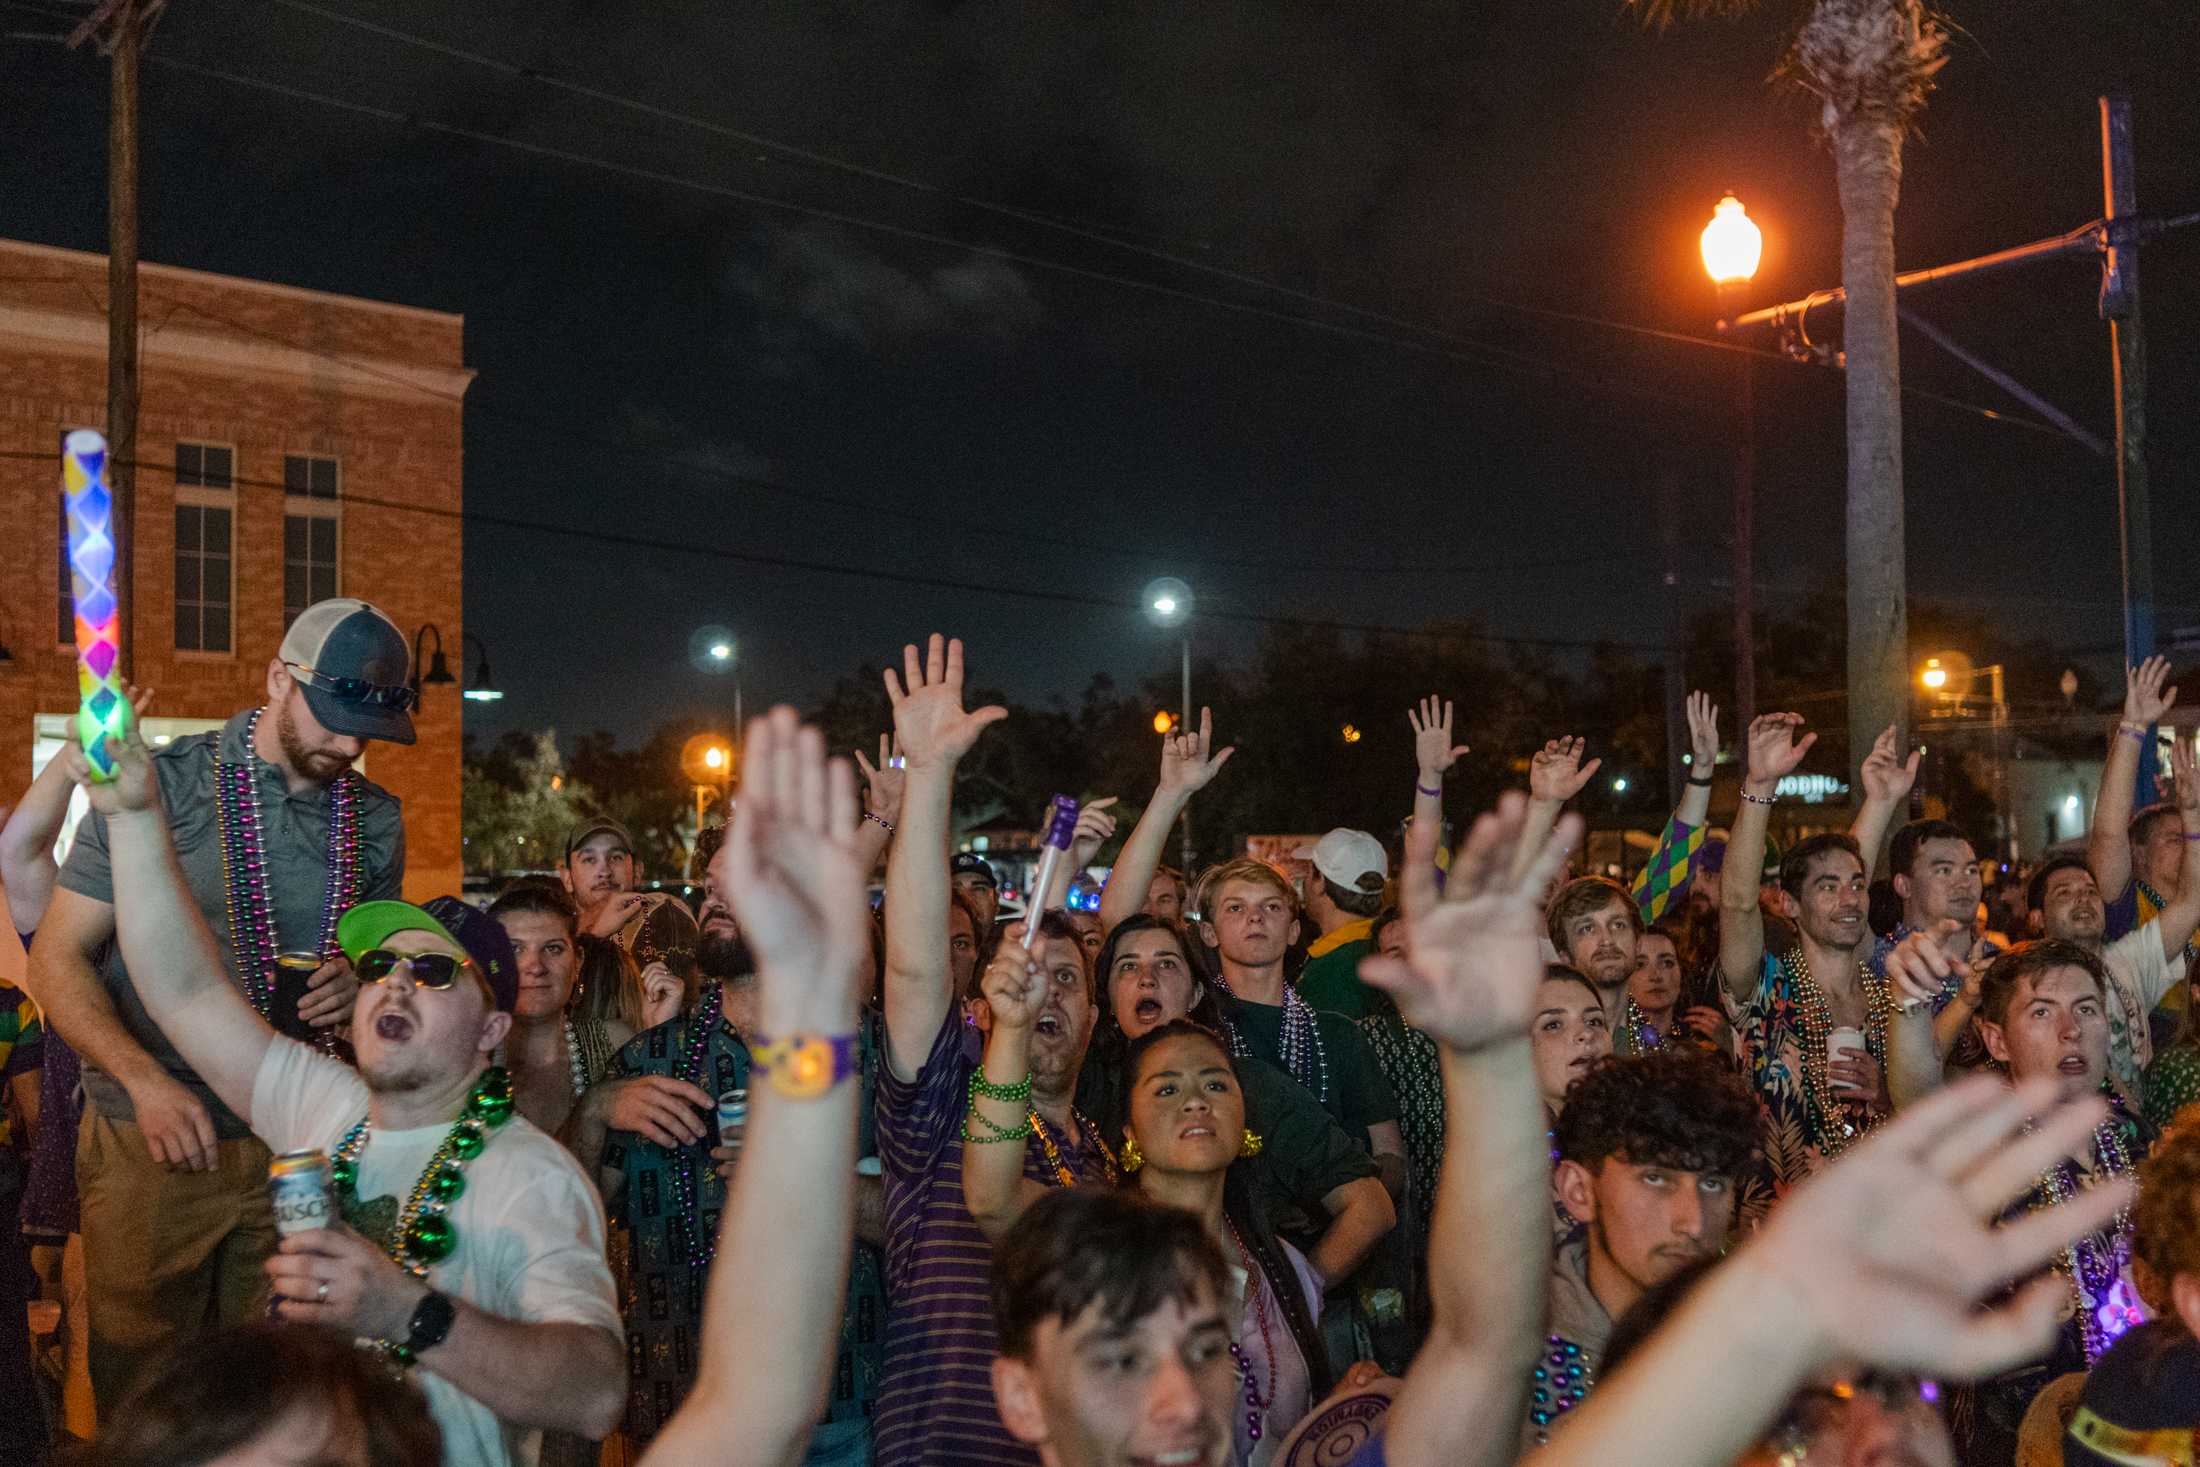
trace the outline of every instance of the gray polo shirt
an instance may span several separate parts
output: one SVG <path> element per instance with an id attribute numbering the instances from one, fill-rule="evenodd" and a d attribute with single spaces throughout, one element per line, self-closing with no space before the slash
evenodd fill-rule
<path id="1" fill-rule="evenodd" d="M 216 746 L 231 761 L 247 756 L 244 731 L 249 714 L 239 713 L 218 732 L 182 737 L 151 754 L 161 796 L 187 886 L 216 938 L 232 982 L 238 982 L 230 939 L 215 778 Z M 279 950 L 317 947 L 325 908 L 329 796 L 321 786 L 293 795 L 278 768 L 253 757 Z M 116 943 L 107 943 L 97 965 L 121 1021 L 142 1048 L 205 1104 L 223 1140 L 249 1136 L 249 1128 L 220 1102 L 151 1021 L 131 982 Z M 356 783 L 362 901 L 399 897 L 404 864 L 404 841 L 399 800 L 362 777 Z M 58 883 L 69 891 L 111 905 L 114 899 L 106 822 L 93 811 L 81 823 Z M 133 1114 L 128 1092 L 87 1057 L 82 1068 L 87 1100 L 109 1118 L 129 1119 Z"/>

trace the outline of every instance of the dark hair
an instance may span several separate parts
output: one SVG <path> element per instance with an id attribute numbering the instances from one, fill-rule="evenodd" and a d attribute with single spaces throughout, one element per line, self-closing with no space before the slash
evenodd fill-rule
<path id="1" fill-rule="evenodd" d="M 1126 1328 L 1170 1300 L 1192 1303 L 1204 1289 L 1218 1305 L 1230 1296 L 1229 1274 L 1223 1256 L 1197 1216 L 1147 1200 L 1133 1191 L 1096 1187 L 1054 1189 L 1030 1206 L 1002 1238 L 995 1253 L 991 1287 L 992 1306 L 1002 1354 L 1028 1359 L 1038 1327 L 1051 1318 L 1066 1328 L 1097 1304 L 1110 1327 Z"/>
<path id="2" fill-rule="evenodd" d="M 637 964 L 614 940 L 579 933 L 575 946 L 579 957 L 570 1009 L 576 1019 L 599 1021 L 615 1019 L 638 1034 L 642 1029 L 644 993 Z M 675 966 L 691 999 L 696 974 L 693 963 Z"/>
<path id="3" fill-rule="evenodd" d="M 301 1403 L 326 1403 L 332 1433 L 355 1428 L 364 1439 L 369 1467 L 435 1467 L 442 1461 L 442 1437 L 419 1387 L 396 1376 L 337 1330 L 257 1321 L 190 1336 L 138 1376 L 129 1393 L 113 1409 L 103 1409 L 98 1437 L 70 1459 L 87 1467 L 195 1467 L 239 1450 Z"/>
<path id="4" fill-rule="evenodd" d="M 1145 1055 L 1160 1044 L 1175 1038 L 1195 1038 L 1212 1044 L 1220 1051 L 1234 1078 L 1239 1075 L 1236 1059 L 1231 1054 L 1229 1040 L 1223 1032 L 1187 1018 L 1179 1018 L 1162 1023 L 1127 1044 L 1121 1078 L 1121 1113 L 1127 1118 L 1138 1071 Z"/>
<path id="5" fill-rule="evenodd" d="M 487 908 L 487 915 L 500 919 L 509 914 L 540 914 L 556 917 L 565 924 L 569 937 L 578 935 L 580 917 L 578 909 L 568 894 L 560 888 L 541 882 L 514 883 Z"/>
<path id="6" fill-rule="evenodd" d="M 2025 893 L 2027 912 L 2043 912 L 2048 881 L 2058 871 L 2074 869 L 2086 871 L 2090 876 L 2091 868 L 2085 857 L 2076 853 L 2065 853 L 2050 858 L 2035 871 L 2026 884 Z"/>
<path id="7" fill-rule="evenodd" d="M 1097 1004 L 1093 971 L 1086 959 L 1080 933 L 1065 911 L 1049 908 L 1039 917 L 1038 930 L 1041 939 L 1066 940 L 1076 947 L 1080 963 L 1084 969 L 1088 1000 Z M 1008 924 L 997 924 L 991 931 L 978 933 L 978 952 L 968 997 L 982 997 L 982 979 L 1004 942 Z"/>
<path id="8" fill-rule="evenodd" d="M 1888 872 L 1890 876 L 1911 876 L 1917 856 L 1926 843 L 1938 840 L 1957 840 L 1976 849 L 1967 834 L 1957 825 L 1944 819 L 1922 819 L 1907 823 L 1895 832 L 1890 845 Z"/>
<path id="9" fill-rule="evenodd" d="M 1205 980 L 1189 936 L 1180 924 L 1145 913 L 1136 913 L 1122 921 L 1108 933 L 1093 963 L 1092 976 L 1098 1015 L 1094 1036 L 1094 1050 L 1101 1053 L 1126 1041 L 1108 998 L 1109 978 L 1122 941 L 1137 933 L 1156 930 L 1164 931 L 1176 942 L 1190 978 L 1200 992 L 1183 1017 L 1216 1034 L 1227 1032 L 1226 1020 L 1216 986 Z"/>
<path id="10" fill-rule="evenodd" d="M 2135 1252 L 2166 1289 L 2178 1274 L 2200 1275 L 2200 1122 L 2173 1123 L 2163 1134 L 2140 1167 L 2141 1189 L 2132 1210 Z"/>
<path id="11" fill-rule="evenodd" d="M 1783 857 L 1779 867 L 1779 885 L 1792 897 L 1799 901 L 1813 861 L 1831 852 L 1845 852 L 1862 864 L 1862 856 L 1856 841 L 1845 832 L 1828 832 L 1812 836 L 1800 842 Z"/>
<path id="12" fill-rule="evenodd" d="M 1606 1159 L 1736 1177 L 1758 1149 L 1762 1111 L 1753 1087 L 1722 1059 L 1694 1049 L 1660 1049 L 1602 1060 L 1571 1086 L 1554 1135 L 1558 1156 L 1594 1170 Z"/>
<path id="13" fill-rule="evenodd" d="M 2078 944 L 2050 939 L 2020 943 L 1993 959 L 1980 979 L 1978 1016 L 1997 1025 L 2003 1024 L 2020 983 L 2061 967 L 2078 967 L 2089 975 L 2105 1000 L 2109 985 L 2107 968 L 2098 954 Z"/>
<path id="14" fill-rule="evenodd" d="M 2155 803 L 2142 808 L 2133 815 L 2127 827 L 2128 839 L 2135 844 L 2143 844 L 2152 837 L 2154 825 L 2166 819 L 2176 818 L 2178 814 L 2177 807 L 2170 803 Z"/>
<path id="15" fill-rule="evenodd" d="M 1545 964 L 1544 981 L 1565 981 L 1578 984 L 1588 991 L 1602 1009 L 1604 995 L 1594 982 L 1578 969 L 1566 963 L 1554 962 Z"/>
<path id="16" fill-rule="evenodd" d="M 1384 909 L 1373 918 L 1367 940 L 1371 952 L 1379 952 L 1381 947 L 1381 939 L 1386 930 L 1392 925 L 1402 919 L 1402 911 L 1393 905 Z"/>
<path id="17" fill-rule="evenodd" d="M 1902 920 L 1905 905 L 1894 890 L 1892 878 L 1881 877 L 1870 882 L 1867 888 L 1867 924 L 1874 933 L 1882 937 L 1891 936 Z"/>
<path id="18" fill-rule="evenodd" d="M 1329 901 L 1343 911 L 1357 918 L 1372 918 L 1382 909 L 1384 894 L 1380 881 L 1373 891 L 1344 886 L 1322 876 L 1323 888 Z"/>
<path id="19" fill-rule="evenodd" d="M 1629 922 L 1639 934 L 1642 924 L 1640 913 L 1632 896 L 1627 889 L 1608 877 L 1591 875 L 1571 879 L 1557 890 L 1547 910 L 1547 928 L 1553 947 L 1562 954 L 1569 950 L 1564 928 L 1581 916 L 1601 910 L 1616 900 L 1626 908 Z"/>
<path id="20" fill-rule="evenodd" d="M 1722 1260 L 1714 1255 L 1692 1259 L 1671 1275 L 1651 1286 L 1614 1322 L 1598 1367 L 1599 1378 L 1608 1379 L 1679 1307 L 1685 1299 Z"/>

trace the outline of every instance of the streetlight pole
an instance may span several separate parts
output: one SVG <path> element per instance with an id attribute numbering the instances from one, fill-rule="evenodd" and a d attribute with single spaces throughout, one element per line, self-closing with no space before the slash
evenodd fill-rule
<path id="1" fill-rule="evenodd" d="M 1188 728 L 1197 727 L 1192 722 L 1191 661 L 1189 633 L 1187 628 L 1181 639 L 1181 688 L 1182 726 Z M 1180 821 L 1181 852 L 1181 870 L 1185 872 L 1188 881 L 1193 858 L 1193 840 L 1189 802 L 1187 802 Z"/>
<path id="2" fill-rule="evenodd" d="M 1756 693 L 1754 672 L 1753 589 L 1755 435 L 1754 431 L 1754 361 L 1747 353 L 1737 354 L 1737 426 L 1733 490 L 1733 621 L 1736 723 L 1744 738 L 1755 715 Z M 1704 264 L 1718 291 L 1722 312 L 1728 312 L 1755 275 L 1762 256 L 1762 233 L 1731 192 L 1720 201 L 1700 240 Z"/>
<path id="3" fill-rule="evenodd" d="M 1144 609 L 1150 621 L 1163 628 L 1181 628 L 1180 645 L 1181 708 L 1178 727 L 1181 732 L 1194 729 L 1191 687 L 1191 663 L 1189 621 L 1193 605 L 1192 589 L 1184 582 L 1170 576 L 1152 581 L 1143 592 Z M 1180 818 L 1182 868 L 1188 880 L 1193 857 L 1193 838 L 1188 801 Z"/>

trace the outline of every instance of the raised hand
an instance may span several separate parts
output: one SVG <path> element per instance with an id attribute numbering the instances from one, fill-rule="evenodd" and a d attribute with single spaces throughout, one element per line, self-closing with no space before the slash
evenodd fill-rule
<path id="1" fill-rule="evenodd" d="M 2176 703 L 2177 687 L 2164 685 L 2170 670 L 2170 662 L 2166 656 L 2149 656 L 2137 668 L 2127 668 L 2126 679 L 2127 689 L 2122 718 L 2127 722 L 2147 727 L 2155 724 Z"/>
<path id="2" fill-rule="evenodd" d="M 2171 742 L 2171 762 L 2174 785 L 2172 793 L 2186 832 L 2200 831 L 2200 763 L 2196 763 L 2195 751 L 2191 737 L 2180 729 Z"/>
<path id="3" fill-rule="evenodd" d="M 1916 779 L 1923 753 L 1922 749 L 1912 751 L 1906 762 L 1899 757 L 1896 725 L 1889 725 L 1875 740 L 1871 751 L 1861 765 L 1860 774 L 1867 801 L 1885 804 L 1897 804 L 1908 797 Z"/>
<path id="4" fill-rule="evenodd" d="M 743 785 L 728 835 L 714 862 L 714 877 L 742 918 L 743 936 L 759 963 L 760 1020 L 774 1038 L 794 1029 L 841 1034 L 853 1024 L 869 935 L 866 884 L 869 865 L 856 838 L 859 808 L 852 767 L 844 760 L 827 760 L 820 731 L 801 725 L 794 709 L 782 706 L 751 722 L 744 744 Z"/>
<path id="5" fill-rule="evenodd" d="M 1707 692 L 1693 691 L 1688 696 L 1685 709 L 1690 738 L 1691 761 L 1690 772 L 1696 777 L 1709 778 L 1716 765 L 1719 747 L 1718 728 L 1718 708 Z"/>
<path id="6" fill-rule="evenodd" d="M 1771 784 L 1794 771 L 1818 737 L 1816 733 L 1799 734 L 1805 723 L 1799 714 L 1788 712 L 1760 715 L 1749 727 L 1747 741 L 1747 781 L 1754 784 Z"/>
<path id="7" fill-rule="evenodd" d="M 1530 796 L 1540 803 L 1562 804 L 1571 799 L 1585 786 L 1601 765 L 1601 758 L 1591 760 L 1584 766 L 1580 759 L 1585 749 L 1585 740 L 1577 736 L 1553 739 L 1532 757 L 1530 769 Z"/>
<path id="8" fill-rule="evenodd" d="M 111 780 L 94 781 L 90 761 L 75 741 L 66 742 L 58 755 L 69 778 L 84 789 L 91 807 L 105 817 L 158 810 L 160 806 L 157 780 L 137 722 L 133 719 L 124 737 L 112 741 L 115 774 Z"/>
<path id="9" fill-rule="evenodd" d="M 2107 1110 L 2095 1097 L 2056 1107 L 2053 1081 L 2033 1081 L 2012 1089 L 1996 1078 L 1979 1075 L 1921 1100 L 1806 1183 L 1779 1207 L 1734 1261 L 1762 1276 L 1773 1307 L 1804 1329 L 1820 1361 L 1847 1359 L 1935 1376 L 1977 1378 L 2046 1351 L 2070 1286 L 2057 1274 L 2036 1279 L 2005 1304 L 1981 1311 L 1978 1302 L 2048 1263 L 2070 1240 L 2104 1226 L 2132 1196 L 2128 1177 L 2090 1188 L 2068 1201 L 1997 1228 L 1994 1221 L 2035 1183 L 2040 1172 L 2084 1143 Z"/>
<path id="10" fill-rule="evenodd" d="M 993 959 L 980 979 L 980 989 L 990 1011 L 992 1023 L 999 1030 L 1028 1030 L 1035 1025 L 1047 1001 L 1047 975 L 1039 953 L 1027 950 L 1022 943 L 1023 922 L 1007 924 Z"/>
<path id="11" fill-rule="evenodd" d="M 1417 768 L 1423 783 L 1437 782 L 1469 750 L 1468 746 L 1451 744 L 1454 716 L 1454 702 L 1431 695 L 1422 699 L 1417 708 L 1408 710 L 1408 718 L 1414 732 Z"/>
<path id="12" fill-rule="evenodd" d="M 1409 1023 L 1462 1052 L 1527 1034 L 1544 970 L 1542 895 L 1583 830 L 1579 816 L 1565 816 L 1535 850 L 1523 852 L 1528 801 L 1516 791 L 1504 794 L 1495 810 L 1478 818 L 1452 862 L 1441 896 L 1432 864 L 1409 862 L 1399 873 L 1408 951 L 1402 958 L 1372 957 L 1362 962 L 1361 978 L 1388 991 Z"/>
<path id="13" fill-rule="evenodd" d="M 1177 729 L 1163 736 L 1160 772 L 1157 793 L 1187 797 L 1209 785 L 1235 751 L 1234 745 L 1212 753 L 1213 737 L 1211 708 L 1202 706 L 1197 734 Z"/>
<path id="14" fill-rule="evenodd" d="M 898 821 L 906 785 L 906 768 L 899 763 L 892 734 L 881 734 L 878 763 L 874 766 L 860 749 L 854 752 L 855 761 L 865 782 L 865 811 L 891 826 Z"/>
<path id="15" fill-rule="evenodd" d="M 1080 871 L 1091 863 L 1095 854 L 1115 832 L 1119 820 L 1109 811 L 1118 801 L 1118 797 L 1104 797 L 1086 802 L 1080 810 L 1074 829 L 1069 854 L 1069 864 L 1073 872 Z"/>
<path id="16" fill-rule="evenodd" d="M 1008 716 L 1005 708 L 995 705 L 966 712 L 963 707 L 964 658 L 962 642 L 932 633 L 922 658 L 914 645 L 905 646 L 902 676 L 887 668 L 882 675 L 893 713 L 896 736 L 910 768 L 934 768 L 959 762 L 987 726 Z"/>

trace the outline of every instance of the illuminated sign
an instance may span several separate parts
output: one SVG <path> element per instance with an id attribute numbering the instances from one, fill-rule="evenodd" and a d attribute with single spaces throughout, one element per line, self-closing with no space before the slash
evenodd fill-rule
<path id="1" fill-rule="evenodd" d="M 1822 803 L 1832 800 L 1845 800 L 1850 792 L 1847 783 L 1831 775 L 1819 774 L 1794 774 L 1778 779 L 1775 789 L 1775 796 L 1794 798 L 1807 803 Z"/>

